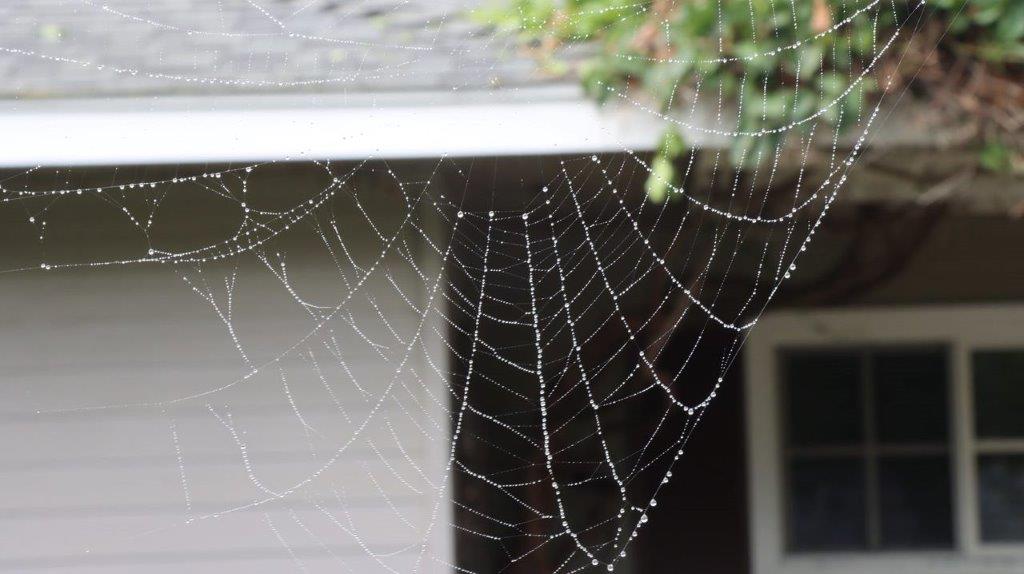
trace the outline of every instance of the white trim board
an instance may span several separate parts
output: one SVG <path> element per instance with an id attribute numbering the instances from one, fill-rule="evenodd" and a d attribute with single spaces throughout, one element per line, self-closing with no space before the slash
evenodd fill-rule
<path id="1" fill-rule="evenodd" d="M 606 153 L 654 150 L 667 128 L 677 127 L 690 147 L 724 149 L 733 141 L 711 128 L 721 125 L 717 111 L 705 104 L 672 121 L 638 102 L 614 102 L 599 106 L 571 87 L 554 86 L 546 88 L 486 92 L 274 95 L 162 96 L 79 99 L 0 100 L 0 168 L 240 162 L 283 160 L 333 160 L 404 159 Z M 960 130 L 943 125 L 941 116 L 912 105 L 886 112 L 870 134 L 869 144 L 879 148 L 932 146 L 956 139 Z M 853 144 L 855 133 L 840 138 L 844 145 Z M 828 148 L 832 139 L 824 138 L 822 143 Z"/>
<path id="2" fill-rule="evenodd" d="M 123 165 L 328 159 L 345 160 L 596 153 L 653 150 L 665 128 L 662 118 L 636 109 L 601 107 L 583 100 L 525 102 L 494 99 L 489 103 L 473 100 L 425 105 L 408 102 L 373 102 L 354 105 L 349 100 L 255 97 L 162 98 L 94 101 L 49 100 L 9 103 L 0 110 L 0 133 L 4 134 L 0 167 Z M 703 139 L 694 134 L 693 144 Z"/>
<path id="3" fill-rule="evenodd" d="M 1006 574 L 1024 572 L 1024 545 L 986 544 L 979 540 L 974 459 L 978 451 L 978 440 L 974 437 L 970 401 L 970 354 L 973 348 L 1024 348 L 1024 304 L 999 305 L 977 305 L 785 311 L 764 314 L 745 346 L 745 395 L 752 573 L 759 574 L 849 574 L 870 572 L 912 574 L 938 573 L 953 574 L 995 573 Z M 954 549 L 946 551 L 787 554 L 784 548 L 784 518 L 781 450 L 783 433 L 779 410 L 778 357 L 780 349 L 798 347 L 893 345 L 939 343 L 949 346 L 951 365 L 951 443 L 954 471 Z"/>

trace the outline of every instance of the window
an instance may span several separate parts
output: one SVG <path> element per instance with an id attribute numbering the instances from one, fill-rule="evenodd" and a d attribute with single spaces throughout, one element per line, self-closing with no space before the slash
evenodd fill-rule
<path id="1" fill-rule="evenodd" d="M 783 352 L 782 365 L 785 454 L 787 547 L 790 552 L 841 550 L 863 550 L 951 548 L 953 541 L 949 416 L 948 354 L 944 348 L 794 350 Z"/>
<path id="2" fill-rule="evenodd" d="M 744 352 L 748 445 L 752 574 L 861 574 L 866 572 L 923 574 L 941 571 L 951 574 L 1019 574 L 1024 571 L 1024 307 L 1018 304 L 791 311 L 765 314 L 751 335 Z"/>
<path id="3" fill-rule="evenodd" d="M 973 392 L 980 536 L 982 542 L 1024 542 L 1024 349 L 1012 350 L 983 350 L 974 352 L 972 358 Z"/>

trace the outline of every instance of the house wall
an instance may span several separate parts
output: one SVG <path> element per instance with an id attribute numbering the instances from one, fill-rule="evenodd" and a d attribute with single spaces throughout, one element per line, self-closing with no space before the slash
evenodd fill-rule
<path id="1" fill-rule="evenodd" d="M 406 233 L 403 249 L 419 267 L 418 273 L 395 249 L 328 325 L 330 336 L 308 336 L 317 322 L 269 271 L 251 256 L 196 267 L 147 264 L 40 270 L 39 262 L 103 261 L 146 254 L 145 236 L 125 224 L 116 202 L 86 197 L 57 202 L 38 217 L 48 222 L 44 242 L 26 218 L 39 204 L 2 210 L 0 253 L 4 268 L 32 267 L 0 276 L 0 536 L 0 570 L 98 572 L 279 572 L 300 568 L 312 572 L 410 571 L 422 559 L 421 572 L 445 572 L 450 549 L 448 496 L 438 490 L 448 448 L 446 364 L 438 313 L 433 306 L 420 321 L 432 285 L 417 274 L 438 275 L 438 261 L 417 233 Z M 345 300 L 344 284 L 315 232 L 302 227 L 280 246 L 292 286 L 306 301 L 331 307 Z M 218 239 L 238 214 L 204 193 L 162 205 L 151 234 L 156 245 L 196 245 Z M 325 185 L 321 169 L 307 165 L 276 168 L 253 180 L 266 204 L 290 204 Z M 329 208 L 353 258 L 366 269 L 381 251 L 380 240 L 366 230 L 366 215 L 340 200 Z M 406 210 L 392 183 L 369 180 L 357 186 L 368 214 L 383 232 L 397 229 Z M 209 287 L 247 355 L 243 358 L 214 308 L 185 283 L 184 276 L 201 292 Z M 87 173 L 85 184 L 119 177 L 107 169 Z M 400 375 L 393 374 L 422 323 L 420 334 Z M 229 311 L 225 284 L 237 272 Z M 120 177 L 161 177 L 159 170 Z M 350 281 L 358 271 L 341 263 Z M 61 176 L 33 182 L 52 186 Z M 429 212 L 418 220 L 430 231 Z M 324 345 L 336 340 L 334 354 Z"/>
<path id="2" fill-rule="evenodd" d="M 1007 214 L 978 215 L 967 212 L 938 212 L 932 225 L 913 240 L 915 244 L 908 257 L 896 269 L 865 288 L 840 300 L 816 302 L 815 305 L 839 306 L 846 305 L 915 305 L 965 303 L 1010 302 L 1024 300 L 1024 258 L 1019 256 L 1019 246 L 1024 244 L 1024 220 Z M 829 230 L 829 221 L 800 264 L 813 277 L 814 269 L 829 266 L 840 258 L 849 245 L 851 235 L 847 232 Z M 877 240 L 875 261 L 884 261 L 887 254 L 911 239 L 894 238 Z M 806 302 L 796 299 L 775 308 L 809 306 Z M 892 217 L 888 227 L 902 226 L 900 217 Z M 911 206 L 901 210 L 918 211 L 922 209 Z M 798 284 L 803 278 L 799 272 L 794 278 Z M 780 297 L 785 300 L 787 293 L 783 292 Z M 849 215 L 839 214 L 843 218 L 848 220 Z"/>
<path id="3" fill-rule="evenodd" d="M 872 307 L 1011 302 L 1024 299 L 1024 259 L 1014 256 L 1014 245 L 1024 244 L 1024 223 L 1004 212 L 981 215 L 962 203 L 927 205 L 916 203 L 912 191 L 895 188 L 891 180 L 871 196 L 853 194 L 836 205 L 808 252 L 800 258 L 799 270 L 768 311 L 840 306 Z M 652 516 L 653 527 L 637 540 L 638 552 L 619 566 L 622 570 L 649 573 L 710 573 L 739 574 L 750 572 L 748 488 L 769 488 L 746 467 L 747 432 L 744 410 L 746 397 L 741 365 L 734 365 L 721 392 L 689 443 L 672 487 L 659 495 L 659 511 Z M 537 158 L 473 161 L 474 174 L 486 174 L 486 186 L 470 191 L 471 208 L 486 210 L 497 201 L 502 209 L 516 209 L 557 173 L 557 166 Z M 480 572 L 487 556 L 499 562 L 502 558 L 470 535 L 460 547 L 460 564 Z M 694 339 L 692 334 L 683 334 L 666 356 L 687 356 Z M 713 380 L 715 365 L 703 371 L 693 366 L 690 380 Z M 842 273 L 830 282 L 821 279 L 838 265 Z M 501 333 L 489 332 L 485 337 L 490 341 L 501 340 Z M 641 312 L 646 301 L 630 300 Z M 741 277 L 734 282 L 742 290 L 747 288 Z M 544 565 L 539 552 L 529 556 Z M 630 182 L 635 186 L 643 183 L 639 176 Z M 701 353 L 701 358 L 712 360 L 714 355 Z M 493 496 L 486 504 L 501 504 Z M 591 351 L 599 348 L 599 342 L 592 342 Z M 723 348 L 726 341 L 708 347 Z"/>
<path id="4" fill-rule="evenodd" d="M 1024 556 L 1019 545 L 981 544 L 977 538 L 973 456 L 974 434 L 970 420 L 970 352 L 976 348 L 1020 348 L 1024 341 L 1019 325 L 1024 294 L 1024 260 L 1017 254 L 1024 241 L 1024 221 L 1004 214 L 981 215 L 955 210 L 939 214 L 923 233 L 913 233 L 915 246 L 893 271 L 871 279 L 859 292 L 849 292 L 831 301 L 809 291 L 792 296 L 786 305 L 777 305 L 762 318 L 744 350 L 747 454 L 752 572 L 759 574 L 801 572 L 1018 572 L 1024 566 Z M 781 347 L 835 345 L 871 345 L 916 343 L 934 340 L 948 346 L 951 354 L 952 395 L 950 401 L 953 467 L 955 548 L 943 551 L 787 555 L 783 548 L 782 483 L 780 477 L 781 433 L 778 415 L 777 351 Z M 828 268 L 849 251 L 851 239 L 839 226 L 823 233 L 799 267 L 809 273 Z M 881 250 L 859 261 L 884 266 L 888 255 L 903 246 L 894 238 L 881 242 Z M 849 219 L 851 205 L 839 217 Z"/>
<path id="5" fill-rule="evenodd" d="M 413 358 L 417 375 L 402 379 L 403 403 L 386 402 L 354 443 L 328 464 L 357 426 L 347 421 L 369 414 L 372 405 L 327 351 L 316 351 L 338 403 L 303 359 L 285 361 L 286 383 L 272 370 L 216 393 L 172 403 L 236 380 L 247 369 L 217 314 L 168 266 L 134 266 L 6 273 L 0 279 L 0 448 L 5 454 L 0 480 L 5 495 L 0 510 L 0 568 L 28 572 L 63 567 L 78 572 L 181 572 L 282 571 L 300 560 L 306 568 L 370 572 L 384 569 L 366 551 L 385 553 L 419 541 L 438 499 L 414 467 L 438 477 L 446 455 L 446 386 L 442 375 L 445 328 L 431 315 L 423 338 L 431 360 L 419 349 Z M 738 378 L 721 395 L 691 442 L 679 481 L 663 501 L 653 528 L 641 538 L 637 572 L 747 572 L 744 484 L 765 485 L 744 476 L 743 389 Z M 1014 245 L 1024 244 L 1024 225 L 1013 218 L 950 213 L 939 218 L 901 268 L 839 304 L 894 305 L 1012 301 L 1024 298 L 1024 258 L 1014 257 Z M 0 252 L 5 268 L 34 267 L 40 262 L 95 261 L 138 256 L 146 241 L 109 202 L 63 201 L 45 214 L 49 225 L 43 242 L 24 211 L 4 208 L 0 225 Z M 234 303 L 235 326 L 252 358 L 268 357 L 307 334 L 312 320 L 266 269 L 250 261 L 240 267 Z M 182 248 L 224 235 L 235 215 L 223 206 L 188 196 L 162 204 L 152 240 Z M 296 288 L 313 302 L 338 301 L 339 279 L 315 234 L 297 233 L 283 247 Z M 499 166 L 483 160 L 473 162 L 487 184 L 470 198 L 513 208 L 558 167 L 523 159 Z M 252 181 L 277 208 L 324 185 L 322 170 L 307 165 L 275 168 Z M 387 383 L 392 368 L 343 323 L 337 332 L 350 372 L 371 391 Z M 382 274 L 365 286 L 398 334 L 415 332 L 419 316 Z M 365 263 L 380 247 L 359 211 L 343 204 L 333 211 L 355 259 Z M 386 179 L 358 184 L 374 222 L 397 226 L 403 198 Z M 795 278 L 837 261 L 851 241 L 838 224 L 836 233 L 822 232 Z M 385 267 L 413 301 L 425 300 L 429 286 L 401 257 L 393 256 Z M 369 338 L 396 341 L 366 298 L 351 303 L 352 319 Z M 253 479 L 274 492 L 298 484 L 327 463 L 327 470 L 287 500 L 213 516 L 267 497 Z M 119 177 L 135 181 L 167 175 L 158 168 L 132 168 L 130 173 L 96 170 L 74 184 L 90 186 Z M 442 503 L 429 539 L 434 557 L 450 552 L 449 506 Z M 408 239 L 424 274 L 432 277 L 439 262 L 413 233 Z M 218 263 L 203 272 L 223 304 L 222 282 L 232 267 Z M 217 419 L 230 415 L 254 470 L 250 476 L 231 431 Z M 399 572 L 409 568 L 417 553 L 380 558 Z M 783 294 L 781 307 L 820 305 Z M 427 161 L 411 181 L 428 180 L 435 164 Z M 41 187 L 57 185 L 66 174 L 34 180 Z M 444 567 L 429 561 L 420 571 Z M 167 403 L 140 409 L 137 403 Z"/>

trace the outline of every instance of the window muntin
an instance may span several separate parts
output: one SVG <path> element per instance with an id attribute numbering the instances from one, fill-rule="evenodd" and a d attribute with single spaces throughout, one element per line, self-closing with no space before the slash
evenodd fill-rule
<path id="1" fill-rule="evenodd" d="M 949 360 L 945 348 L 889 348 L 885 349 L 842 349 L 786 351 L 782 354 L 788 549 L 792 552 L 836 550 L 865 550 L 950 548 L 953 544 L 952 492 L 949 447 Z M 929 476 L 928 485 L 920 485 L 923 476 Z"/>

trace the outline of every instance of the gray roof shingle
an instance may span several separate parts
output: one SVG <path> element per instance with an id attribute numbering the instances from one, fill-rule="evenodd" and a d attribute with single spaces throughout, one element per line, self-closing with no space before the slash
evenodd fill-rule
<path id="1" fill-rule="evenodd" d="M 540 72 L 534 62 L 520 54 L 509 38 L 495 34 L 468 14 L 481 0 L 6 0 L 0 3 L 0 98 L 124 96 L 128 95 L 320 92 L 360 94 L 403 91 L 506 90 L 566 82 Z"/>

